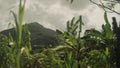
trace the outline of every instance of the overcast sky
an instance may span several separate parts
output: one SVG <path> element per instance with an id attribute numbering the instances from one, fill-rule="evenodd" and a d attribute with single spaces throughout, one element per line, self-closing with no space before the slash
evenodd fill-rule
<path id="1" fill-rule="evenodd" d="M 68 0 L 27 0 L 26 5 L 24 21 L 27 23 L 36 22 L 38 22 L 44 26 L 48 28 L 55 29 L 53 30 L 58 29 L 65 30 L 65 27 L 66 21 L 70 20 L 74 17 L 76 17 L 76 18 L 81 15 L 83 16 L 83 18 L 85 25 L 83 29 L 92 28 L 101 29 L 101 26 L 104 22 L 103 16 L 104 12 L 103 10 L 89 2 L 89 0 L 75 0 L 71 5 L 69 1 L 68 3 Z M 12 10 L 16 12 L 18 7 L 17 8 L 19 0 L 0 0 L 0 31 L 8 28 L 8 23 L 14 23 L 13 20 L 13 18 L 10 13 L 10 10 Z M 111 22 L 111 17 L 115 16 L 116 17 L 119 19 L 120 16 L 119 16 L 115 14 L 109 14 L 108 17 L 109 15 L 109 19 Z M 97 1 L 99 0 L 95 0 L 93 1 Z M 119 7 L 115 8 L 118 9 L 118 8 Z"/>

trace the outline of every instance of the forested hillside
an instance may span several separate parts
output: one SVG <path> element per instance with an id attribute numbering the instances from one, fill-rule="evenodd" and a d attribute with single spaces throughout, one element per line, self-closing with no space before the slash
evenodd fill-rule
<path id="1" fill-rule="evenodd" d="M 58 42 L 57 39 L 57 33 L 53 30 L 46 28 L 45 27 L 41 25 L 36 22 L 28 24 L 27 25 L 31 35 L 30 36 L 31 40 L 31 44 L 34 50 L 35 49 L 37 48 L 38 49 L 43 48 L 52 47 L 56 46 Z M 16 35 L 15 28 L 10 28 L 12 29 L 5 30 L 0 32 L 0 34 L 2 34 L 8 36 L 9 36 L 9 32 L 11 34 L 14 40 L 16 40 Z M 23 38 L 25 42 L 24 36 L 24 34 L 23 32 Z"/>

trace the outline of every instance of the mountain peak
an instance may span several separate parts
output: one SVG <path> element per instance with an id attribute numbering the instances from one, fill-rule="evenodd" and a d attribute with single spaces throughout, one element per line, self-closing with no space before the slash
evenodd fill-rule
<path id="1" fill-rule="evenodd" d="M 57 38 L 57 33 L 54 31 L 50 29 L 46 28 L 38 23 L 37 22 L 33 22 L 33 23 L 26 24 L 28 25 L 28 28 L 31 34 L 31 42 L 32 46 L 37 45 L 40 47 L 48 47 L 49 45 L 53 45 L 54 46 L 55 45 L 57 41 L 56 36 Z M 8 36 L 9 32 L 10 32 L 14 39 L 16 38 L 15 33 L 15 29 L 13 28 L 11 29 L 10 29 L 0 32 L 0 34 L 4 34 L 4 35 Z"/>
<path id="2" fill-rule="evenodd" d="M 33 23 L 26 24 L 29 26 L 34 26 L 44 28 L 44 26 L 43 26 L 37 22 L 33 22 Z"/>

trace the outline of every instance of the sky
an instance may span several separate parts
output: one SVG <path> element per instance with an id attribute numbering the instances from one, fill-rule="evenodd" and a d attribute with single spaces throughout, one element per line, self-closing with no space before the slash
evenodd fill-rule
<path id="1" fill-rule="evenodd" d="M 83 21 L 85 25 L 84 25 L 83 29 L 95 28 L 99 30 L 101 30 L 101 25 L 105 23 L 104 20 L 104 16 L 103 18 L 104 12 L 101 8 L 100 8 L 97 6 L 93 4 L 88 0 L 73 0 L 75 1 L 71 4 L 68 0 L 27 0 L 26 3 L 25 10 L 24 23 L 27 23 L 38 22 L 45 27 L 48 28 L 55 30 L 57 29 L 64 30 L 66 29 L 66 23 L 67 21 L 72 19 L 74 17 L 78 18 L 81 15 L 83 17 Z M 19 0 L 0 0 L 0 31 L 13 27 L 15 25 L 12 25 L 8 26 L 9 23 L 14 23 L 13 18 L 10 12 L 11 10 L 17 13 L 18 6 L 19 2 Z M 111 17 L 117 17 L 118 21 L 119 21 L 120 16 L 114 13 L 109 13 L 108 16 L 111 23 Z M 116 9 L 118 11 L 120 11 L 120 10 L 118 10 L 119 6 L 116 6 L 115 10 Z M 93 0 L 97 2 L 99 0 Z"/>

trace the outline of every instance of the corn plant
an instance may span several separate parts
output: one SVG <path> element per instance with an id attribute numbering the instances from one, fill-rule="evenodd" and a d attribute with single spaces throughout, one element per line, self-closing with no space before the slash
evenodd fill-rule
<path id="1" fill-rule="evenodd" d="M 16 29 L 16 38 L 17 36 L 15 43 L 16 41 L 16 45 L 14 51 L 14 55 L 16 56 L 15 60 L 16 62 L 16 66 L 17 68 L 21 68 L 20 65 L 20 59 L 21 53 L 22 39 L 22 25 L 24 12 L 25 2 L 24 3 L 22 6 L 22 0 L 20 0 L 19 6 L 19 10 L 18 17 L 17 16 L 12 10 L 11 13 L 13 14 L 15 22 L 16 27 L 15 31 Z"/>
<path id="2" fill-rule="evenodd" d="M 22 53 L 23 53 L 24 51 L 28 58 L 29 56 L 30 58 L 30 53 L 29 53 L 31 49 L 30 40 L 30 34 L 26 25 L 25 24 L 24 29 L 22 23 L 23 23 L 24 11 L 25 6 L 25 2 L 27 0 L 24 0 L 24 2 L 21 1 L 23 0 L 20 0 L 19 4 L 19 8 L 18 17 L 17 16 L 12 10 L 11 12 L 13 15 L 16 27 L 15 29 L 16 33 L 16 41 L 13 40 L 11 35 L 10 34 L 9 38 L 11 42 L 14 42 L 15 46 L 14 44 L 14 48 L 12 48 L 13 55 L 15 59 L 14 62 L 15 60 L 14 64 L 15 62 L 15 66 L 13 67 L 17 68 L 21 68 L 22 67 L 21 60 Z M 23 35 L 23 31 L 25 35 L 25 40 L 27 41 L 23 41 L 23 37 L 22 33 Z"/>

